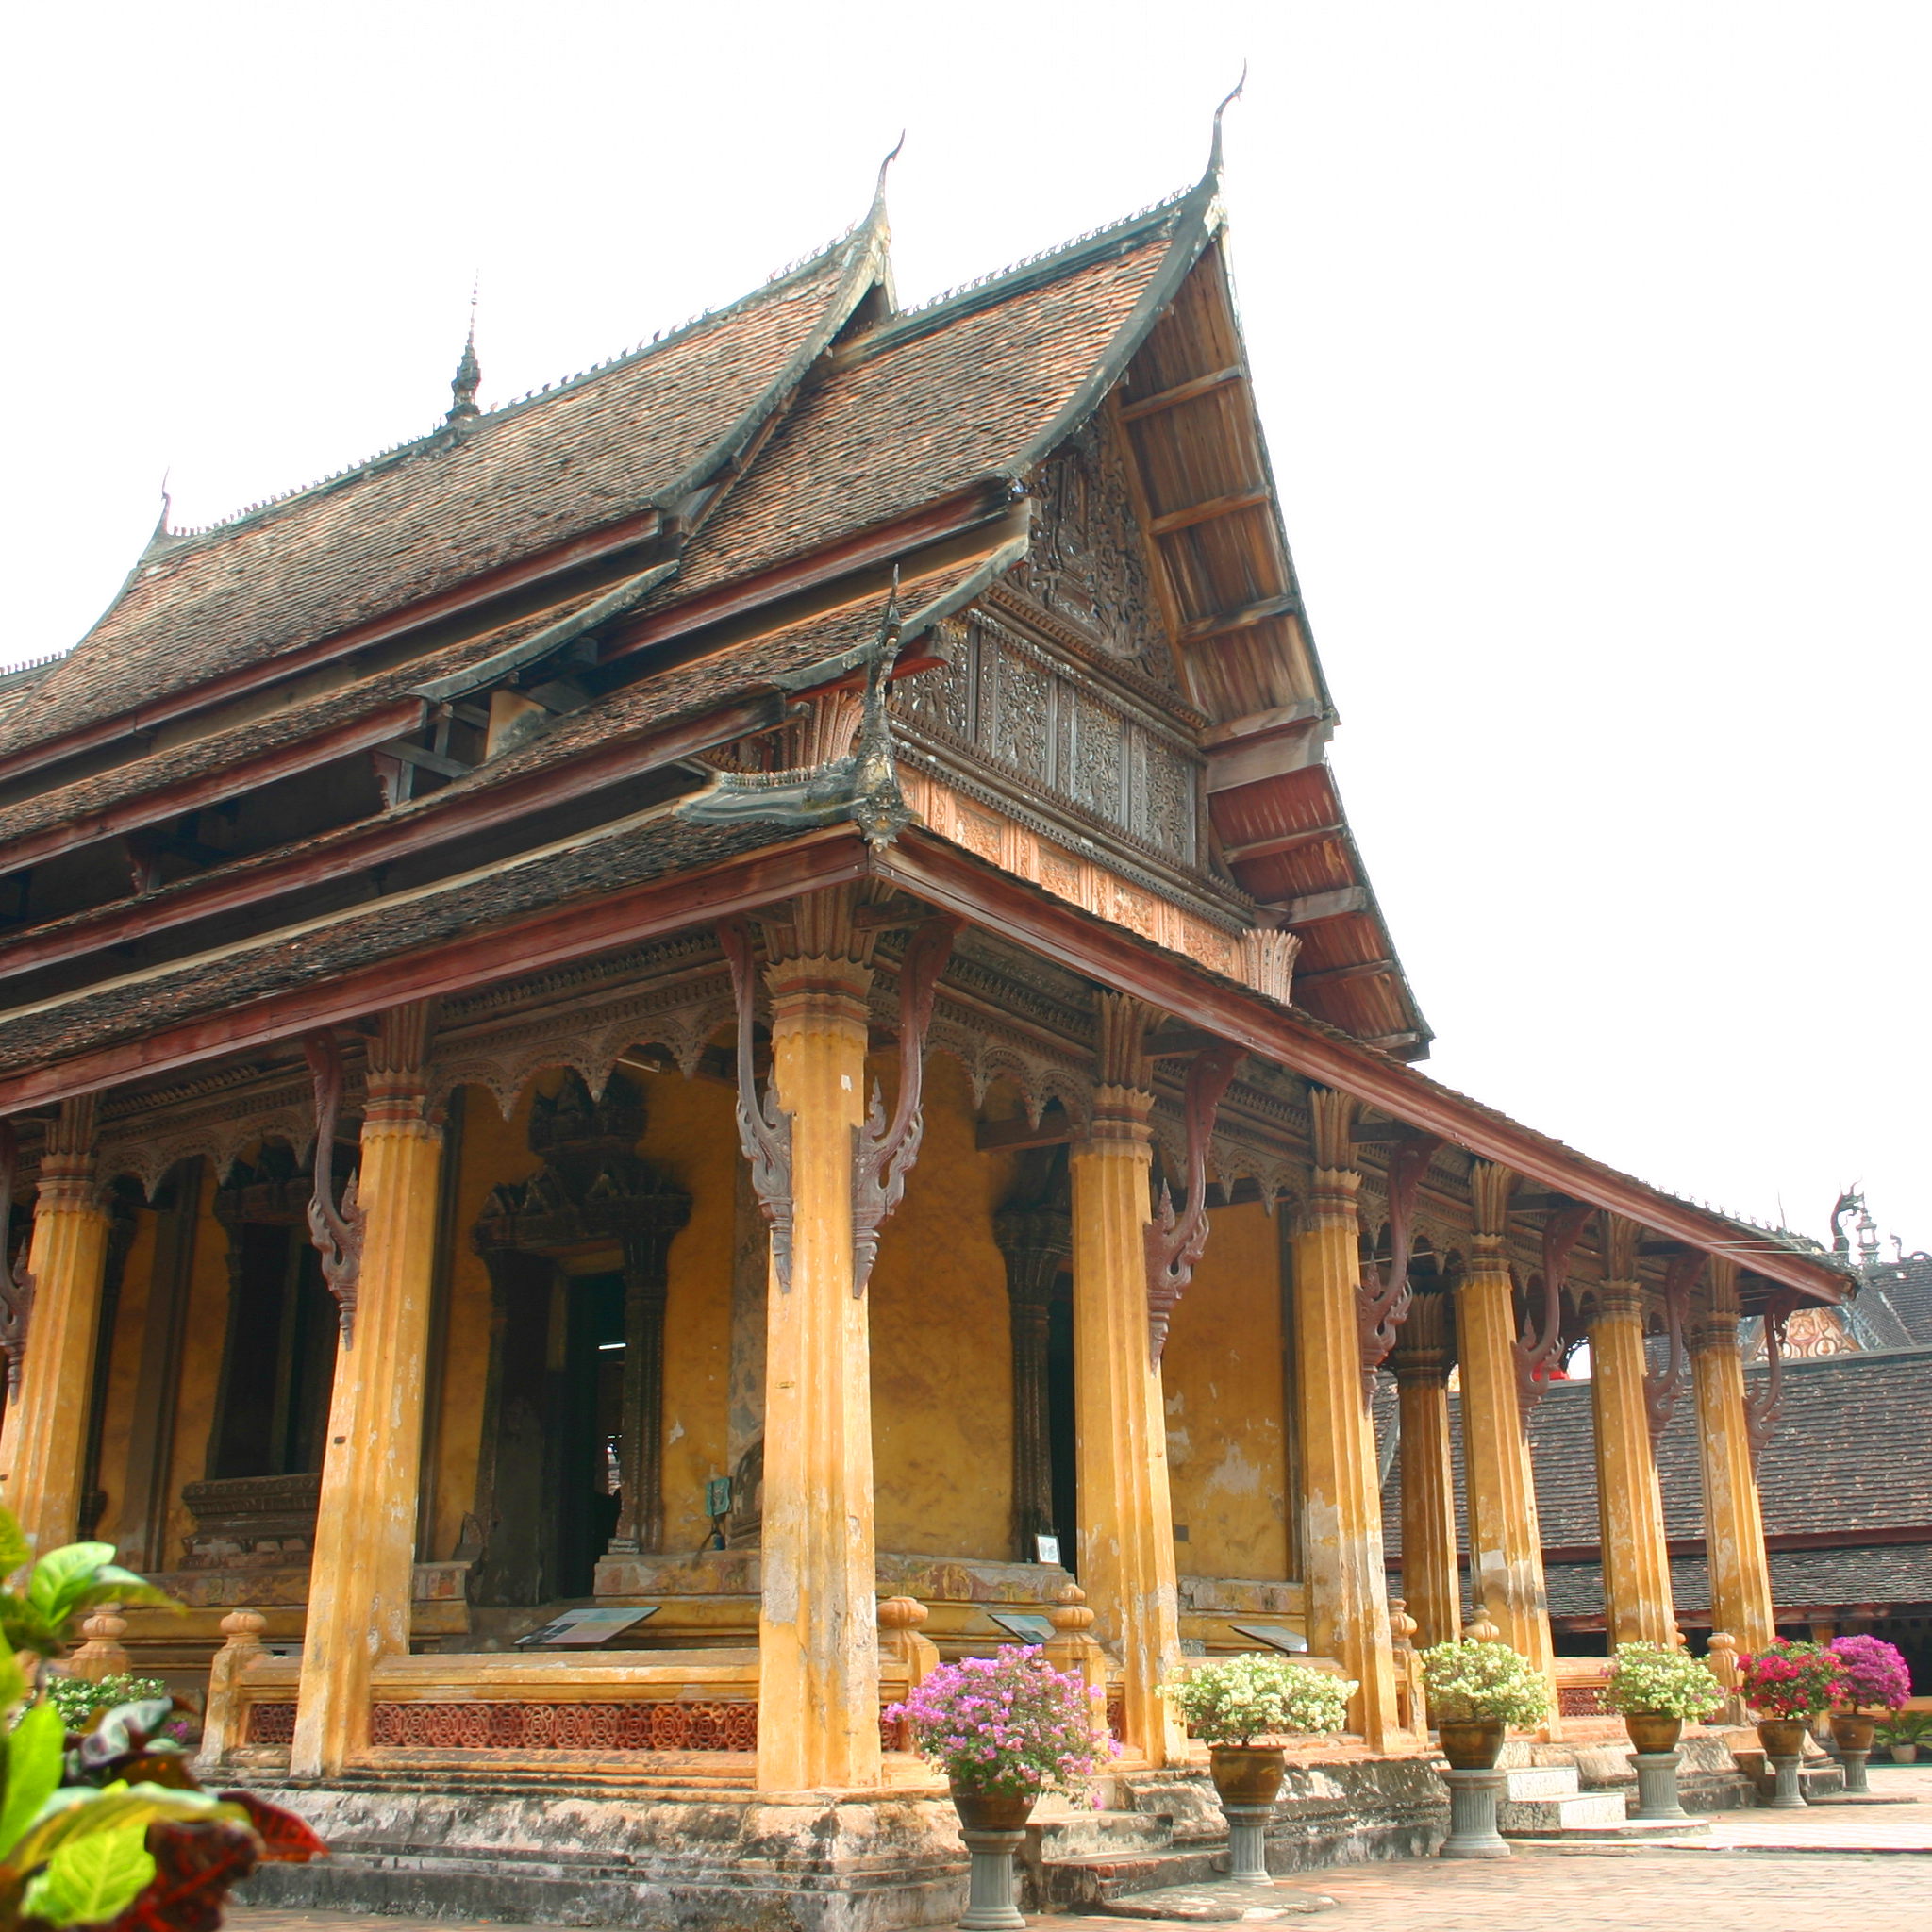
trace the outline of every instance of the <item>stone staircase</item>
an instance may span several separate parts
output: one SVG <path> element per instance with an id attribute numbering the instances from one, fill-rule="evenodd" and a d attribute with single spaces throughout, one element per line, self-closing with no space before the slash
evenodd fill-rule
<path id="1" fill-rule="evenodd" d="M 1498 1807 L 1498 1827 L 1505 1837 L 1531 1840 L 1585 1841 L 1682 1835 L 1709 1829 L 1707 1821 L 1653 1821 L 1629 1818 L 1625 1794 L 1622 1790 L 1583 1789 L 1576 1766 L 1545 1764 L 1506 1771 L 1506 1791 Z"/>

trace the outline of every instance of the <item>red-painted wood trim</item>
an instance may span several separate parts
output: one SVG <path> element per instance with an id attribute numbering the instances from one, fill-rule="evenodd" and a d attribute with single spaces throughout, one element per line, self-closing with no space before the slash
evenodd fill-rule
<path id="1" fill-rule="evenodd" d="M 0 844 L 0 871 L 8 871 L 41 861 L 56 854 L 216 804 L 245 789 L 260 786 L 387 741 L 424 724 L 427 708 L 423 699 L 406 696 L 368 714 L 284 745 L 269 753 L 176 781 Z"/>
<path id="2" fill-rule="evenodd" d="M 124 736 L 145 731 L 374 644 L 625 549 L 656 534 L 661 522 L 654 508 L 527 559 L 466 580 L 460 585 L 378 618 L 56 737 L 0 756 L 0 780 L 52 763 Z"/>
<path id="3" fill-rule="evenodd" d="M 295 1038 L 308 1031 L 345 1024 L 407 1001 L 448 995 L 747 910 L 781 898 L 859 878 L 867 872 L 865 845 L 851 828 L 841 827 L 697 872 L 678 874 L 591 901 L 575 901 L 493 926 L 421 953 L 386 959 L 326 982 L 292 990 L 216 1015 L 158 1029 L 142 1039 L 116 1044 L 0 1079 L 0 1114 Z"/>
<path id="4" fill-rule="evenodd" d="M 917 832 L 910 832 L 879 858 L 874 869 L 910 891 L 1019 942 L 1116 991 L 1133 993 L 1185 1024 L 1214 1032 L 1296 1074 L 1349 1092 L 1382 1111 L 1570 1196 L 1624 1215 L 1658 1234 L 1720 1252 L 1737 1238 L 1729 1224 L 1655 1193 L 1637 1179 L 1593 1169 L 1533 1130 L 1492 1116 L 1400 1062 L 1314 1032 L 1271 1002 L 1178 962 L 1170 955 Z M 1801 1257 L 1754 1250 L 1740 1260 L 1750 1272 L 1789 1285 L 1822 1302 L 1838 1303 L 1844 1291 L 1830 1272 L 1807 1267 Z"/>
<path id="5" fill-rule="evenodd" d="M 112 944 L 121 944 L 194 920 L 299 890 L 410 854 L 571 799 L 627 776 L 675 761 L 777 723 L 784 700 L 769 696 L 651 732 L 604 742 L 558 765 L 448 799 L 401 819 L 375 819 L 322 849 L 299 851 L 279 862 L 246 874 L 191 882 L 158 899 L 126 901 L 85 921 L 39 935 L 29 932 L 0 944 L 0 979 Z"/>
<path id="6" fill-rule="evenodd" d="M 909 547 L 922 546 L 965 531 L 1005 514 L 1009 506 L 991 501 L 982 488 L 946 497 L 914 514 L 747 577 L 737 578 L 709 591 L 658 611 L 643 613 L 613 627 L 612 641 L 602 661 L 608 663 L 647 647 L 748 612 L 873 563 L 885 562 Z"/>

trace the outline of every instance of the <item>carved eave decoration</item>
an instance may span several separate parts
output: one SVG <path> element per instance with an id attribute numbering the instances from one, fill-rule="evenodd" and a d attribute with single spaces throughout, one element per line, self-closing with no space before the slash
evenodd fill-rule
<path id="1" fill-rule="evenodd" d="M 1206 1247 L 1209 1230 L 1207 1213 L 1208 1152 L 1216 1111 L 1244 1051 L 1236 1044 L 1221 1041 L 1193 1055 L 1185 1087 L 1186 1143 L 1186 1206 L 1177 1214 L 1169 1184 L 1163 1179 L 1151 1222 L 1144 1230 L 1151 1361 L 1159 1364 L 1173 1310 L 1178 1303 Z"/>
<path id="2" fill-rule="evenodd" d="M 312 1241 L 320 1254 L 323 1276 L 338 1305 L 343 1347 L 352 1346 L 365 1215 L 358 1198 L 358 1174 L 350 1174 L 339 1204 L 336 1199 L 332 1158 L 344 1086 L 344 1068 L 340 1044 L 331 1031 L 307 1035 L 303 1043 L 314 1087 L 313 1188 L 307 1217 Z"/>

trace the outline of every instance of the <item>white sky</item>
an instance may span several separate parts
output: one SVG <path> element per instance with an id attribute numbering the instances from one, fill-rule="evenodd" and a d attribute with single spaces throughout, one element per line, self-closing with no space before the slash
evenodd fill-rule
<path id="1" fill-rule="evenodd" d="M 426 429 L 443 409 L 478 269 L 485 405 L 562 375 L 747 288 L 860 214 L 880 156 L 908 128 L 891 192 L 901 297 L 913 300 L 1133 209 L 1199 173 L 1212 102 L 1252 63 L 1227 135 L 1236 270 L 1290 532 L 1343 725 L 1334 753 L 1367 861 L 1438 1041 L 1430 1072 L 1650 1180 L 1820 1234 L 1838 1186 L 1862 1178 L 1884 1226 L 1932 1246 L 1927 1024 L 1927 602 L 1932 9 L 1921 5 L 1424 5 L 935 6 L 258 4 L 16 10 L 5 142 L 8 298 L 0 315 L 12 440 L 4 482 L 8 661 L 68 646 L 108 602 L 152 526 L 169 467 L 177 525 L 203 522 Z"/>

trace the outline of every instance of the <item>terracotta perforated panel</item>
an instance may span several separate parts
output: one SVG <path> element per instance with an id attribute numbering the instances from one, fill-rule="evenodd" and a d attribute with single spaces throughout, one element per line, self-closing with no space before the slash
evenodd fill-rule
<path id="1" fill-rule="evenodd" d="M 411 1749 L 579 1750 L 612 1752 L 676 1750 L 750 1752 L 757 1749 L 757 1705 L 751 1702 L 523 1703 L 476 1701 L 443 1703 L 376 1703 L 372 1708 L 371 1744 Z"/>
<path id="2" fill-rule="evenodd" d="M 247 1707 L 246 1740 L 251 1744 L 289 1745 L 292 1743 L 297 1707 L 292 1703 L 253 1703 Z"/>

